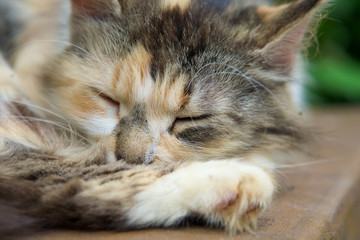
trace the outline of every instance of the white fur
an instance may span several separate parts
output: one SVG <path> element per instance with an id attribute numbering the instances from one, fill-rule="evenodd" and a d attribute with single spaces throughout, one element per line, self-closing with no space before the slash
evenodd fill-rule
<path id="1" fill-rule="evenodd" d="M 304 84 L 305 84 L 307 78 L 305 70 L 305 63 L 303 58 L 299 53 L 296 57 L 295 65 L 292 72 L 292 82 L 290 82 L 289 86 L 289 90 L 292 97 L 292 99 L 298 108 L 299 112 L 300 111 L 304 108 L 305 104 Z"/>
<path id="2" fill-rule="evenodd" d="M 145 79 L 138 79 L 139 84 L 140 82 L 140 87 L 137 87 L 137 98 L 136 100 L 140 102 L 146 102 L 151 95 L 154 89 L 154 82 L 155 82 L 152 78 L 148 70 Z"/>
<path id="3" fill-rule="evenodd" d="M 274 171 L 276 168 L 276 164 L 272 161 L 271 161 L 269 157 L 264 154 L 255 154 L 250 158 L 252 159 L 252 163 L 257 164 L 255 165 L 263 167 L 271 171 Z"/>
<path id="4" fill-rule="evenodd" d="M 109 163 L 115 163 L 116 162 L 116 158 L 114 152 L 112 151 L 108 151 L 106 155 L 108 156 L 106 158 Z"/>
<path id="5" fill-rule="evenodd" d="M 119 121 L 115 118 L 102 118 L 98 116 L 92 116 L 87 121 L 83 121 L 79 123 L 86 129 L 89 134 L 95 136 L 99 135 L 99 136 L 103 135 L 107 135 L 112 133 Z"/>
<path id="6" fill-rule="evenodd" d="M 216 218 L 216 207 L 222 199 L 230 194 L 239 193 L 238 187 L 241 182 L 243 187 L 240 191 L 252 191 L 248 196 L 253 196 L 253 199 L 248 199 L 245 208 L 233 213 L 237 219 L 247 211 L 248 205 L 255 202 L 263 206 L 269 204 L 274 188 L 271 178 L 264 170 L 252 164 L 229 160 L 218 160 L 220 161 L 198 162 L 192 163 L 168 175 L 164 176 L 145 190 L 134 197 L 135 203 L 128 214 L 129 224 L 142 225 L 160 225 L 169 226 L 175 224 L 184 217 L 189 214 L 195 212 L 202 214 L 210 218 Z M 249 177 L 256 179 L 255 183 L 248 181 Z"/>

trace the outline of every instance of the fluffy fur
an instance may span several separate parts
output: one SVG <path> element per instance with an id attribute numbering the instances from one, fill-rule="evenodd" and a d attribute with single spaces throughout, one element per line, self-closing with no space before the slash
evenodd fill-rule
<path id="1" fill-rule="evenodd" d="M 0 36 L 3 52 L 0 64 L 0 181 L 0 202 L 18 222 L 18 215 L 32 217 L 30 222 L 42 227 L 58 227 L 121 230 L 146 227 L 175 225 L 188 216 L 199 216 L 209 223 L 223 227 L 230 233 L 236 233 L 254 226 L 258 215 L 270 204 L 276 183 L 273 171 L 281 153 L 300 148 L 307 137 L 290 90 L 294 83 L 294 72 L 298 62 L 296 56 L 301 47 L 302 39 L 322 1 L 318 0 L 304 0 L 276 7 L 266 6 L 257 1 L 235 0 L 71 0 L 53 0 L 49 1 L 23 0 L 16 3 L 7 0 L 0 3 L 1 11 L 18 11 L 20 18 L 4 14 L 0 15 L 0 23 L 9 23 Z M 8 228 L 1 222 L 0 231 L 6 232 Z M 10 51 L 3 46 L 17 46 Z"/>

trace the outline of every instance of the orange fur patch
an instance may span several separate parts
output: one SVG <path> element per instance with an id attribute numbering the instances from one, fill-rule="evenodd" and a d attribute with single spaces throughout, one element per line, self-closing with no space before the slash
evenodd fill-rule
<path id="1" fill-rule="evenodd" d="M 165 75 L 164 79 L 157 82 L 153 94 L 151 95 L 147 104 L 149 112 L 153 117 L 162 117 L 158 115 L 172 115 L 178 112 L 183 105 L 187 102 L 189 97 L 184 94 L 184 85 L 185 79 L 184 81 L 185 76 L 181 76 L 181 75 L 174 79 L 172 78 L 170 72 L 169 75 Z"/>
<path id="2" fill-rule="evenodd" d="M 106 114 L 105 109 L 102 107 L 96 102 L 94 100 L 89 94 L 82 92 L 82 90 L 74 90 L 72 93 L 67 95 L 68 99 L 68 101 L 72 104 L 67 104 L 71 107 L 67 110 L 70 112 L 73 112 L 74 115 L 84 119 L 90 114 L 96 113 L 98 115 L 105 118 Z"/>
<path id="3" fill-rule="evenodd" d="M 173 116 L 188 100 L 188 96 L 184 95 L 184 85 L 186 76 L 178 75 L 174 75 L 171 66 L 168 67 L 162 79 L 152 79 L 149 71 L 152 57 L 145 49 L 142 45 L 138 45 L 124 58 L 116 65 L 113 75 L 112 86 L 115 90 L 123 107 L 119 109 L 126 115 L 136 103 L 146 105 L 147 115 L 148 119 L 152 119 L 160 121 L 165 117 Z"/>
<path id="4" fill-rule="evenodd" d="M 113 75 L 112 86 L 118 94 L 120 102 L 126 106 L 126 107 L 131 108 L 135 103 L 140 94 L 140 89 L 146 90 L 146 79 L 149 75 L 148 71 L 150 66 L 152 57 L 145 49 L 142 45 L 138 45 L 131 52 L 116 65 Z"/>

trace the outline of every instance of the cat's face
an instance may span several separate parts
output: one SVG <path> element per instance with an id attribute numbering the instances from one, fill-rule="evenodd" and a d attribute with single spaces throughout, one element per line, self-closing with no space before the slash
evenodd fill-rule
<path id="1" fill-rule="evenodd" d="M 294 56 L 306 26 L 303 21 L 311 6 L 297 6 L 303 13 L 288 19 L 289 25 L 280 17 L 285 14 L 284 8 L 254 7 L 241 7 L 242 1 L 158 1 L 109 1 L 73 1 L 71 45 L 51 65 L 51 69 L 44 79 L 47 93 L 52 105 L 74 126 L 93 141 L 106 137 L 114 139 L 114 152 L 117 158 L 137 163 L 149 163 L 156 159 L 165 160 L 176 160 L 238 157 L 255 150 L 289 145 L 289 141 L 300 136 L 292 115 L 294 111 L 288 86 L 294 61 Z M 288 7 L 289 11 L 295 8 L 294 4 Z"/>

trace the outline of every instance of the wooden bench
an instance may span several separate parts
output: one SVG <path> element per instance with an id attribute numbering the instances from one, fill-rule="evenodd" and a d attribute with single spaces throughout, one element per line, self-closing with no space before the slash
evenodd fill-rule
<path id="1" fill-rule="evenodd" d="M 314 148 L 314 157 L 303 166 L 285 168 L 281 170 L 281 187 L 275 198 L 271 207 L 260 220 L 258 229 L 253 233 L 247 233 L 231 237 L 218 230 L 196 227 L 169 229 L 156 229 L 126 232 L 122 233 L 98 232 L 54 232 L 31 238 L 31 240 L 88 240 L 153 239 L 159 240 L 164 239 L 195 239 L 199 240 L 224 239 L 239 239 L 243 240 L 258 239 L 302 239 L 306 240 L 321 239 L 360 239 L 360 108 L 339 108 L 333 109 L 320 109 L 312 111 L 311 116 L 316 131 L 322 132 L 325 137 L 319 138 L 319 142 Z"/>

